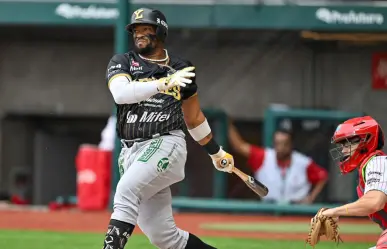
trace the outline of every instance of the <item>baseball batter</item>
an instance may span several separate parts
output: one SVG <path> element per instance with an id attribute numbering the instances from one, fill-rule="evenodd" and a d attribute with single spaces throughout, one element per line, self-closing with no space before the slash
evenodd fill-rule
<path id="1" fill-rule="evenodd" d="M 189 134 L 207 151 L 214 165 L 220 171 L 231 173 L 234 166 L 233 157 L 222 149 L 213 138 L 210 127 L 200 108 L 197 92 L 195 69 L 191 62 L 169 54 L 163 45 L 168 34 L 168 25 L 165 16 L 159 11 L 146 8 L 142 8 L 135 11 L 131 17 L 131 21 L 126 30 L 132 34 L 134 41 L 134 51 L 114 55 L 108 64 L 106 76 L 106 81 L 117 106 L 117 132 L 122 144 L 122 150 L 118 160 L 119 168 L 121 177 L 118 183 L 114 200 L 114 208 L 104 242 L 103 249 L 123 249 L 134 228 L 137 224 L 153 245 L 161 249 L 209 249 L 214 247 L 208 245 L 192 234 L 176 227 L 172 213 L 170 185 L 183 180 L 187 151 L 184 130 L 187 126 Z"/>

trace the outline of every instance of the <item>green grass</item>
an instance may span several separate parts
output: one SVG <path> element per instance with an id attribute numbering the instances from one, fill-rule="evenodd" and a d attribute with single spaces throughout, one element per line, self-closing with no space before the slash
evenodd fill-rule
<path id="1" fill-rule="evenodd" d="M 33 231 L 18 231 L 0 230 L 0 248 L 9 249 L 98 249 L 102 248 L 103 238 L 103 234 L 83 233 L 68 233 Z M 205 237 L 203 240 L 219 249 L 293 249 L 312 248 L 310 247 L 305 247 L 304 241 L 284 241 L 264 240 L 244 239 L 222 238 L 215 238 Z M 374 245 L 367 243 L 351 243 L 347 242 L 336 247 L 335 243 L 323 241 L 315 249 L 331 249 L 335 248 L 342 249 L 366 249 Z M 155 249 L 155 247 L 150 244 L 145 236 L 139 235 L 134 235 L 129 241 L 125 249 Z"/>
<path id="2" fill-rule="evenodd" d="M 201 228 L 209 230 L 235 231 L 246 231 L 250 232 L 255 231 L 273 232 L 290 233 L 307 233 L 309 228 L 309 223 L 294 223 L 296 222 L 288 223 L 258 223 L 250 223 L 214 223 L 202 224 Z M 380 234 L 381 232 L 380 228 L 376 225 L 371 223 L 369 224 L 355 224 L 357 225 L 341 223 L 340 226 L 340 233 L 345 234 Z"/>

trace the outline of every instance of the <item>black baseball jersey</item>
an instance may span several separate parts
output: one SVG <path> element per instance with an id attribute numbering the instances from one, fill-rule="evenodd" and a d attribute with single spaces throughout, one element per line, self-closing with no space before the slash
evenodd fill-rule
<path id="1" fill-rule="evenodd" d="M 176 86 L 166 91 L 158 93 L 146 100 L 133 104 L 116 104 L 117 110 L 117 133 L 120 138 L 129 140 L 139 138 L 149 138 L 155 134 L 164 134 L 170 131 L 185 128 L 185 124 L 181 107 L 182 101 L 196 94 L 197 90 L 197 86 L 194 78 L 192 78 L 192 83 L 184 87 Z M 168 66 L 164 66 L 149 62 L 140 58 L 137 53 L 131 51 L 124 54 L 116 54 L 110 61 L 107 68 L 106 79 L 107 84 L 116 77 L 121 76 L 126 76 L 132 81 L 150 81 L 162 78 L 174 73 L 175 71 L 192 65 L 192 63 L 171 55 Z"/>

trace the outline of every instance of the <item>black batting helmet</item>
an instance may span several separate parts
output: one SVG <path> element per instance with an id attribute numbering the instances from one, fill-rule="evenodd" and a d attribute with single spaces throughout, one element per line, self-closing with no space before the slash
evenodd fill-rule
<path id="1" fill-rule="evenodd" d="M 165 40 L 168 34 L 168 25 L 166 19 L 166 18 L 162 12 L 158 10 L 146 8 L 141 8 L 135 11 L 134 11 L 132 15 L 130 24 L 126 25 L 126 30 L 131 33 L 132 33 L 133 27 L 135 24 L 148 24 L 156 26 L 156 34 L 157 38 L 163 41 Z"/>

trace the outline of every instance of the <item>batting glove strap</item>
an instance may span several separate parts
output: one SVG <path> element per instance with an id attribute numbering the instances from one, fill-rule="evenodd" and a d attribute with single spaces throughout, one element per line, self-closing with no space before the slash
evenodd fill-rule
<path id="1" fill-rule="evenodd" d="M 208 142 L 207 144 L 203 145 L 203 147 L 207 152 L 210 156 L 219 157 L 221 157 L 221 155 L 216 155 L 219 153 L 223 153 L 220 151 L 223 151 L 219 145 L 217 143 L 214 138 L 211 138 Z M 203 135 L 206 131 L 204 130 L 199 132 L 203 133 L 201 134 Z"/>

